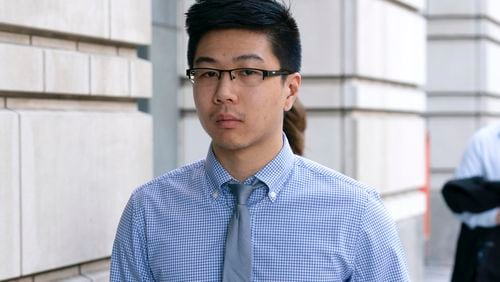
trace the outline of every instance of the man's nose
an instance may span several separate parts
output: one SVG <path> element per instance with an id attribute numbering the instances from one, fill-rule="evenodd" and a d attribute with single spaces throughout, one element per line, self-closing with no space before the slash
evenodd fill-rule
<path id="1" fill-rule="evenodd" d="M 237 101 L 236 89 L 235 84 L 235 79 L 229 71 L 221 72 L 216 89 L 214 97 L 214 102 L 217 104 L 229 102 L 233 103 Z"/>

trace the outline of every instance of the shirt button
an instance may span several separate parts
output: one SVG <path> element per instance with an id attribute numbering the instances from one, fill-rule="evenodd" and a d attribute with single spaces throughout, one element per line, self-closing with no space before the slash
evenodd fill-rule
<path id="1" fill-rule="evenodd" d="M 216 199 L 219 195 L 219 192 L 217 191 L 215 191 L 211 194 L 212 198 Z"/>
<path id="2" fill-rule="evenodd" d="M 273 201 L 277 196 L 276 192 L 272 191 L 271 192 L 270 191 L 268 195 Z"/>

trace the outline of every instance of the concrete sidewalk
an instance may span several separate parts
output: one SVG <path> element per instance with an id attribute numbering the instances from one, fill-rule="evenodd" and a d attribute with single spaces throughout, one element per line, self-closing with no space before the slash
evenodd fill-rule
<path id="1" fill-rule="evenodd" d="M 451 266 L 436 266 L 426 265 L 425 269 L 424 278 L 424 282 L 447 282 L 451 281 L 451 270 L 452 272 Z"/>

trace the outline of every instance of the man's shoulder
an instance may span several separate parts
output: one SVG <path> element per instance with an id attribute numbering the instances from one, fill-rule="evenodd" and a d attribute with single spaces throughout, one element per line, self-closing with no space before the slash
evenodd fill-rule
<path id="1" fill-rule="evenodd" d="M 185 187 L 195 179 L 200 179 L 200 177 L 204 175 L 205 171 L 205 160 L 203 159 L 179 167 L 173 170 L 167 172 L 161 175 L 142 185 L 135 189 L 134 194 L 141 194 L 156 193 L 162 190 L 174 188 Z"/>
<path id="2" fill-rule="evenodd" d="M 331 168 L 327 167 L 309 159 L 301 157 L 297 157 L 297 169 L 301 179 L 308 187 L 312 188 L 316 187 L 329 191 L 334 195 L 344 194 L 346 196 L 366 198 L 367 197 L 374 196 L 378 197 L 378 194 L 375 189 L 370 186 L 360 182 L 346 175 Z"/>

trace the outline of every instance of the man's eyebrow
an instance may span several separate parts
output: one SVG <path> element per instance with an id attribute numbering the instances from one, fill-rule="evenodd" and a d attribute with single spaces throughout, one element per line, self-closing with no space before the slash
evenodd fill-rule
<path id="1" fill-rule="evenodd" d="M 253 60 L 262 61 L 263 63 L 264 59 L 256 54 L 244 54 L 233 58 L 233 59 L 234 62 L 243 61 Z M 206 63 L 215 63 L 218 61 L 211 57 L 202 56 L 197 58 L 196 58 L 194 62 L 195 64 Z"/>
<path id="2" fill-rule="evenodd" d="M 253 60 L 264 61 L 264 59 L 259 56 L 255 54 L 243 54 L 245 55 L 241 55 L 233 59 L 233 61 L 240 61 Z"/>
<path id="3" fill-rule="evenodd" d="M 216 61 L 216 60 L 210 57 L 205 57 L 201 56 L 203 57 L 198 57 L 195 61 L 194 63 L 196 64 L 203 63 L 215 63 Z"/>

